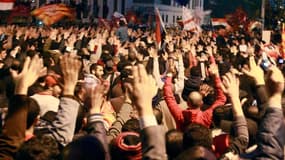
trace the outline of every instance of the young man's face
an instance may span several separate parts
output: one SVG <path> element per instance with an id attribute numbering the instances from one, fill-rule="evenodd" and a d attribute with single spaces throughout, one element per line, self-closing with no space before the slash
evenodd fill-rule
<path id="1" fill-rule="evenodd" d="M 103 66 L 98 65 L 96 68 L 95 72 L 95 76 L 98 78 L 102 78 L 102 76 L 104 73 Z"/>

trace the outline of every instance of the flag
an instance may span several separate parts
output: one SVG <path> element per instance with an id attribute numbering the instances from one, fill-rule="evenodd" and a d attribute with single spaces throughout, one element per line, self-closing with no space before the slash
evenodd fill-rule
<path id="1" fill-rule="evenodd" d="M 0 0 L 0 10 L 3 10 L 1 11 L 5 10 L 9 10 L 13 9 L 14 4 L 15 0 Z"/>
<path id="2" fill-rule="evenodd" d="M 203 22 L 205 17 L 210 15 L 211 14 L 211 10 L 205 10 L 205 11 L 201 8 L 200 7 L 196 7 L 194 10 L 193 14 L 195 21 L 195 23 L 199 25 L 200 26 L 201 26 Z"/>
<path id="3" fill-rule="evenodd" d="M 158 48 L 160 48 L 162 39 L 162 35 L 163 31 L 166 32 L 165 26 L 160 15 L 160 13 L 158 9 L 159 8 L 155 8 L 155 23 L 156 21 L 155 35 Z"/>
<path id="4" fill-rule="evenodd" d="M 31 14 L 37 18 L 41 20 L 42 20 L 45 25 L 49 26 L 59 21 L 65 17 L 72 18 L 76 17 L 75 16 L 73 9 L 70 8 L 64 4 L 50 4 L 52 5 L 47 5 L 40 8 L 34 10 Z"/>
<path id="5" fill-rule="evenodd" d="M 230 28 L 230 25 L 228 23 L 226 18 L 213 18 L 211 19 L 212 25 L 213 26 L 223 26 L 227 28 Z"/>
<path id="6" fill-rule="evenodd" d="M 285 59 L 285 23 L 283 23 L 282 26 L 282 46 L 281 44 L 282 50 L 282 58 Z"/>
<path id="7" fill-rule="evenodd" d="M 191 11 L 184 7 L 182 9 L 182 20 L 184 28 L 183 29 L 188 31 L 192 31 L 196 32 L 200 30 L 200 26 L 196 23 L 196 20 Z"/>

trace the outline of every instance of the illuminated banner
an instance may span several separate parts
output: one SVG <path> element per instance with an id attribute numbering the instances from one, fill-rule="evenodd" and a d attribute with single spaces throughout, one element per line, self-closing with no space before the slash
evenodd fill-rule
<path id="1" fill-rule="evenodd" d="M 9 10 L 13 9 L 13 7 L 15 0 L 0 0 L 0 10 Z"/>
<path id="2" fill-rule="evenodd" d="M 76 17 L 75 16 L 73 9 L 72 9 L 67 6 L 63 4 L 53 4 L 51 5 L 47 5 L 40 8 L 34 10 L 31 14 L 42 21 L 45 25 L 49 26 L 59 21 L 65 17 L 72 18 L 72 19 Z"/>

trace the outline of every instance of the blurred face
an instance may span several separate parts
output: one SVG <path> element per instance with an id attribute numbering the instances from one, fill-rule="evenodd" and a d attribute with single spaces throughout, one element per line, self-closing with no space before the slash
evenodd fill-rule
<path id="1" fill-rule="evenodd" d="M 7 55 L 6 50 L 4 50 L 0 52 L 0 58 L 1 60 L 5 59 Z"/>
<path id="2" fill-rule="evenodd" d="M 98 78 L 102 78 L 103 73 L 104 75 L 103 66 L 98 65 L 96 68 L 95 72 L 95 76 Z"/>

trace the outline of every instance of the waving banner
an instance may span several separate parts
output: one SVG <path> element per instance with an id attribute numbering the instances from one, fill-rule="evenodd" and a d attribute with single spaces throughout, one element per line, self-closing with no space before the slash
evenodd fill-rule
<path id="1" fill-rule="evenodd" d="M 72 19 L 75 18 L 74 10 L 70 8 L 64 4 L 50 4 L 52 5 L 47 5 L 40 8 L 34 10 L 31 14 L 42 21 L 45 25 L 49 26 L 59 21 L 65 17 L 72 18 Z"/>

